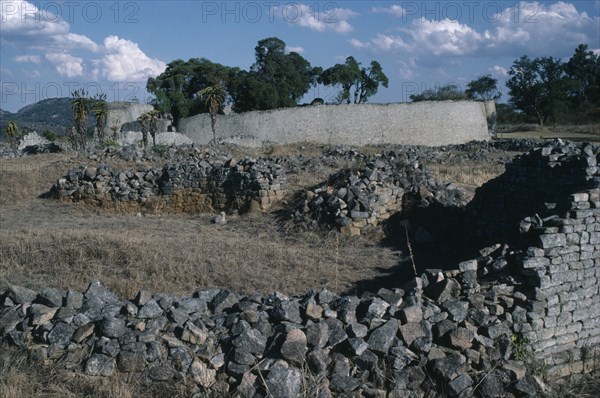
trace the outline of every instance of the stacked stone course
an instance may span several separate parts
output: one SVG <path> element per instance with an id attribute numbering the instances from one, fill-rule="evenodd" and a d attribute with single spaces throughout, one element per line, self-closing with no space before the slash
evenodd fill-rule
<path id="1" fill-rule="evenodd" d="M 304 204 L 296 212 L 294 218 L 339 229 L 346 236 L 359 236 L 363 229 L 380 225 L 394 213 L 416 207 L 427 207 L 433 203 L 439 203 L 465 206 L 466 202 L 464 193 L 451 184 L 444 184 L 434 179 L 431 174 L 419 161 L 416 157 L 412 159 L 404 153 L 399 155 L 409 159 L 398 160 L 396 154 L 391 153 L 379 158 L 368 160 L 365 166 L 357 170 L 346 169 L 329 177 L 329 181 L 306 193 Z"/>
<path id="2" fill-rule="evenodd" d="M 483 247 L 477 258 L 461 262 L 454 271 L 429 270 L 411 281 L 397 281 L 400 288 L 342 297 L 325 290 L 291 298 L 279 293 L 242 297 L 223 289 L 204 289 L 187 298 L 141 292 L 132 300 L 122 300 L 94 281 L 84 293 L 43 289 L 37 292 L 14 286 L 0 290 L 0 336 L 9 343 L 27 349 L 32 360 L 46 361 L 61 360 L 68 367 L 99 376 L 112 376 L 116 371 L 137 374 L 158 381 L 188 380 L 193 391 L 213 391 L 220 395 L 294 397 L 301 393 L 304 378 L 320 381 L 314 386 L 325 396 L 422 396 L 443 391 L 452 396 L 539 396 L 544 385 L 531 375 L 522 358 L 543 362 L 551 375 L 563 376 L 597 369 L 600 350 L 600 178 L 598 149 L 590 145 L 558 142 L 517 157 L 504 174 L 481 187 L 465 210 L 468 239 Z M 281 168 L 269 162 L 212 163 L 204 159 L 168 165 L 159 174 L 147 169 L 121 174 L 99 167 L 94 175 L 85 168 L 74 171 L 54 189 L 68 198 L 97 200 L 97 182 L 106 182 L 112 200 L 129 189 L 142 196 L 142 186 L 157 196 L 173 197 L 175 192 L 204 188 L 209 192 L 227 192 L 226 196 L 206 196 L 211 205 L 233 208 L 236 198 L 270 197 L 262 191 L 278 191 L 285 178 Z M 339 192 L 351 178 L 358 192 L 354 211 L 361 211 L 360 194 L 380 192 L 381 186 L 393 186 L 414 192 L 417 200 L 444 200 L 449 188 L 428 194 L 421 188 L 430 183 L 426 173 L 416 172 L 409 185 L 399 187 L 393 167 L 373 160 L 357 173 L 342 172 L 312 198 L 337 206 L 342 199 L 351 208 L 351 201 Z M 420 170 L 404 166 L 400 170 Z"/>
<path id="3" fill-rule="evenodd" d="M 562 376 L 591 370 L 600 340 L 600 293 L 599 289 L 600 265 L 600 170 L 597 165 L 600 161 L 599 149 L 587 144 L 576 145 L 560 142 L 535 149 L 509 163 L 504 174 L 481 187 L 473 200 L 467 207 L 467 223 L 472 233 L 471 238 L 481 243 L 488 243 L 492 240 L 513 243 L 515 247 L 521 247 L 515 271 L 527 278 L 529 302 L 526 316 L 518 330 L 531 343 L 536 356 L 542 359 L 550 368 L 550 373 Z"/>
<path id="4" fill-rule="evenodd" d="M 192 297 L 140 292 L 132 300 L 122 300 L 97 282 L 92 282 L 84 293 L 47 288 L 35 291 L 15 286 L 0 291 L 0 337 L 10 344 L 26 349 L 31 359 L 43 363 L 58 361 L 70 370 L 80 370 L 91 376 L 113 376 L 118 372 L 127 377 L 136 376 L 159 382 L 187 381 L 190 393 L 212 392 L 221 396 L 297 398 L 303 384 L 325 396 L 407 396 L 447 392 L 451 397 L 498 396 L 511 392 L 518 395 L 535 396 L 541 386 L 528 377 L 524 364 L 512 358 L 513 322 L 523 316 L 527 298 L 507 284 L 480 284 L 477 279 L 478 260 L 460 263 L 459 270 L 445 273 L 433 270 L 405 285 L 403 289 L 383 289 L 362 297 L 337 295 L 325 289 L 297 297 L 288 297 L 280 293 L 241 297 L 225 289 L 199 289 Z"/>
<path id="5" fill-rule="evenodd" d="M 519 264 L 521 273 L 528 277 L 528 285 L 535 287 L 531 294 L 531 302 L 528 308 L 527 321 L 523 326 L 522 332 L 524 337 L 531 342 L 536 354 L 551 367 L 551 373 L 563 376 L 592 370 L 600 341 L 600 293 L 599 289 L 600 267 L 600 189 L 596 188 L 571 195 L 570 209 L 561 217 L 551 218 L 527 234 L 536 238 L 535 243 L 524 252 Z"/>
<path id="6" fill-rule="evenodd" d="M 83 166 L 70 170 L 66 177 L 59 179 L 50 191 L 52 196 L 64 201 L 81 201 L 92 205 L 116 208 L 126 211 L 137 211 L 145 207 L 158 209 L 168 212 L 205 212 L 224 211 L 229 212 L 238 211 L 243 212 L 257 210 L 265 211 L 281 200 L 285 192 L 287 183 L 286 176 L 281 166 L 272 162 L 260 159 L 256 160 L 247 158 L 235 163 L 233 159 L 225 161 L 192 157 L 185 160 L 166 164 L 162 169 L 141 166 L 134 170 L 126 171 L 114 169 L 105 165 L 98 167 Z"/>
<path id="7" fill-rule="evenodd" d="M 560 214 L 570 209 L 569 195 L 588 189 L 600 186 L 600 175 L 598 171 L 598 156 L 593 146 L 589 144 L 576 145 L 560 141 L 553 144 L 549 143 L 542 147 L 536 148 L 523 155 L 518 156 L 506 165 L 506 172 L 478 189 L 474 198 L 466 208 L 470 238 L 486 244 L 501 241 L 505 242 L 514 241 L 519 234 L 515 226 L 522 220 L 535 214 L 542 218 Z"/>

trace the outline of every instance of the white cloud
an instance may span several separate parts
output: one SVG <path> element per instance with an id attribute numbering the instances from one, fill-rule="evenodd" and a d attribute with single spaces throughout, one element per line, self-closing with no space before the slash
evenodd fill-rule
<path id="1" fill-rule="evenodd" d="M 595 55 L 600 56 L 600 47 L 599 49 L 595 49 L 591 50 Z"/>
<path id="2" fill-rule="evenodd" d="M 574 4 L 560 1 L 552 4 L 546 4 L 539 2 L 522 2 L 514 6 L 505 9 L 491 18 L 497 26 L 493 29 L 485 32 L 486 40 L 484 48 L 489 51 L 501 55 L 512 55 L 526 53 L 531 56 L 544 56 L 552 54 L 560 57 L 570 55 L 579 44 L 598 40 L 600 21 L 600 17 L 590 17 L 585 11 L 579 12 Z"/>
<path id="3" fill-rule="evenodd" d="M 83 49 L 90 51 L 97 51 L 97 45 L 88 37 L 70 32 L 70 25 L 60 16 L 55 15 L 47 10 L 40 10 L 34 4 L 24 1 L 10 1 L 0 0 L 0 30 L 2 41 L 14 44 L 22 48 L 28 48 L 42 50 L 51 50 L 56 51 L 60 50 Z"/>
<path id="4" fill-rule="evenodd" d="M 42 61 L 39 55 L 20 55 L 15 57 L 15 61 L 19 63 L 31 63 L 38 64 Z"/>
<path id="5" fill-rule="evenodd" d="M 14 77 L 14 75 L 11 70 L 7 69 L 9 68 L 0 67 L 0 75 L 3 77 Z"/>
<path id="6" fill-rule="evenodd" d="M 83 76 L 84 72 L 83 63 L 83 59 L 78 57 L 73 56 L 65 53 L 52 53 L 44 55 L 46 59 L 55 65 L 58 74 L 64 77 L 71 78 L 81 76 Z"/>
<path id="7" fill-rule="evenodd" d="M 291 3 L 284 6 L 279 6 L 273 7 L 278 11 L 277 14 L 290 25 L 298 25 L 319 32 L 334 31 L 332 32 L 343 34 L 353 31 L 354 29 L 347 20 L 360 14 L 346 8 L 333 8 L 330 10 L 323 10 L 315 9 L 315 7 L 304 4 L 295 4 Z"/>
<path id="8" fill-rule="evenodd" d="M 573 4 L 562 2 L 548 4 L 537 2 L 521 2 L 512 7 L 506 8 L 497 14 L 488 16 L 489 27 L 480 31 L 466 24 L 451 19 L 431 20 L 424 18 L 415 19 L 407 26 L 402 24 L 396 28 L 396 33 L 380 33 L 368 40 L 352 39 L 349 43 L 356 48 L 378 52 L 398 52 L 434 63 L 444 62 L 443 57 L 459 57 L 473 55 L 496 56 L 518 56 L 525 54 L 535 57 L 552 55 L 562 57 L 569 56 L 580 43 L 597 43 L 600 23 L 600 17 L 590 17 L 585 11 L 579 12 Z"/>
<path id="9" fill-rule="evenodd" d="M 508 69 L 498 65 L 494 65 L 494 66 L 489 68 L 489 71 L 493 73 L 495 75 L 500 77 L 504 77 L 508 76 Z"/>
<path id="10" fill-rule="evenodd" d="M 408 61 L 399 61 L 400 66 L 398 70 L 400 77 L 405 80 L 411 80 L 415 78 L 418 74 L 418 68 L 415 57 L 410 57 Z"/>
<path id="11" fill-rule="evenodd" d="M 388 7 L 373 7 L 371 8 L 371 12 L 376 13 L 384 13 L 393 15 L 398 17 L 402 17 L 406 15 L 406 10 L 402 7 L 398 5 L 392 5 Z"/>
<path id="12" fill-rule="evenodd" d="M 118 36 L 109 36 L 104 39 L 103 48 L 105 55 L 99 60 L 94 61 L 95 67 L 94 74 L 105 78 L 110 81 L 142 81 L 151 76 L 155 76 L 163 72 L 167 65 L 162 61 L 158 59 L 149 57 L 139 48 L 138 44 L 128 40 L 119 38 Z"/>
<path id="13" fill-rule="evenodd" d="M 304 52 L 305 50 L 303 47 L 299 46 L 286 46 L 286 50 L 289 52 L 295 52 L 300 54 Z"/>
<path id="14" fill-rule="evenodd" d="M 380 34 L 366 43 L 355 39 L 350 43 L 358 48 L 367 48 L 379 52 L 401 51 L 412 53 L 424 53 L 436 56 L 450 55 L 455 56 L 468 54 L 477 51 L 478 45 L 483 39 L 481 35 L 469 26 L 447 19 L 439 21 L 433 21 L 422 18 L 414 20 L 409 28 L 401 28 L 402 35 L 396 35 Z"/>
<path id="15" fill-rule="evenodd" d="M 97 44 L 87 36 L 71 32 L 71 26 L 63 17 L 51 13 L 46 9 L 40 10 L 34 4 L 24 1 L 0 0 L 0 37 L 2 44 L 8 43 L 24 49 L 39 51 L 43 53 L 46 60 L 55 65 L 58 75 L 70 78 L 84 76 L 87 69 L 92 71 L 91 78 L 102 77 L 110 81 L 144 81 L 150 76 L 156 76 L 165 70 L 166 64 L 158 59 L 149 57 L 139 47 L 137 43 L 114 36 L 107 36 L 101 44 Z M 15 56 L 15 61 L 20 63 L 29 62 L 39 64 L 42 58 L 38 54 Z M 93 65 L 94 69 L 84 67 L 87 63 Z M 70 54 L 77 49 L 79 57 Z"/>

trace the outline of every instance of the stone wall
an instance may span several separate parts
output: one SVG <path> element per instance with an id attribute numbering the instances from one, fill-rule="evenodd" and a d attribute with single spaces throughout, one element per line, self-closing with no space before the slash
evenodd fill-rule
<path id="1" fill-rule="evenodd" d="M 66 176 L 58 180 L 50 190 L 50 196 L 66 201 L 82 202 L 92 205 L 127 212 L 134 212 L 145 210 L 172 213 L 232 212 L 265 211 L 281 200 L 285 192 L 287 181 L 281 166 L 261 159 L 255 160 L 247 158 L 237 162 L 233 160 L 224 161 L 199 157 L 191 157 L 183 161 L 168 163 L 161 169 L 141 166 L 134 170 L 118 170 L 105 165 L 98 167 L 84 166 L 70 170 Z"/>
<path id="2" fill-rule="evenodd" d="M 47 288 L 36 292 L 16 285 L 0 291 L 0 338 L 27 351 L 31 360 L 43 363 L 54 361 L 73 371 L 81 371 L 91 376 L 132 378 L 142 376 L 152 381 L 186 383 L 188 394 L 211 392 L 215 396 L 294 398 L 307 395 L 320 397 L 343 396 L 448 396 L 452 397 L 501 396 L 511 393 L 521 396 L 536 396 L 541 386 L 528 376 L 526 366 L 513 358 L 514 320 L 521 320 L 527 298 L 512 286 L 497 284 L 478 284 L 476 260 L 459 264 L 460 270 L 444 274 L 434 271 L 412 281 L 401 289 L 381 289 L 363 297 L 337 295 L 325 289 L 296 297 L 279 294 L 240 296 L 227 290 L 202 288 L 189 297 L 141 291 L 129 300 L 118 297 L 97 282 L 92 282 L 85 292 Z"/>
<path id="3" fill-rule="evenodd" d="M 482 244 L 497 242 L 510 242 L 518 251 L 514 272 L 526 277 L 529 299 L 526 313 L 522 314 L 520 332 L 532 344 L 535 354 L 549 365 L 551 373 L 562 375 L 582 372 L 589 361 L 590 354 L 597 350 L 600 342 L 600 291 L 600 170 L 597 166 L 600 161 L 599 149 L 587 144 L 559 143 L 538 148 L 516 158 L 506 166 L 506 173 L 478 188 L 474 199 L 466 208 L 468 240 Z"/>
<path id="4" fill-rule="evenodd" d="M 517 157 L 503 175 L 482 186 L 466 210 L 466 222 L 475 233 L 467 239 L 478 243 L 497 241 L 481 249 L 475 258 L 458 263 L 450 272 L 432 269 L 410 280 L 398 281 L 398 288 L 366 293 L 362 297 L 337 295 L 325 289 L 292 298 L 280 293 L 241 296 L 224 289 L 200 289 L 190 297 L 142 292 L 128 299 L 118 297 L 95 281 L 83 292 L 47 288 L 35 291 L 13 285 L 0 290 L 0 338 L 27 351 L 33 361 L 56 361 L 67 367 L 93 376 L 140 375 L 154 381 L 188 382 L 189 392 L 246 397 L 349 396 L 433 396 L 445 394 L 452 397 L 539 396 L 545 387 L 534 370 L 544 366 L 551 377 L 598 370 L 600 349 L 600 179 L 598 147 L 557 142 Z M 167 166 L 153 175 L 119 174 L 85 168 L 73 171 L 56 189 L 87 197 L 105 180 L 114 201 L 141 181 L 171 197 L 175 190 L 214 185 L 227 192 L 253 186 L 254 192 L 279 187 L 283 180 L 273 165 L 250 160 L 219 164 L 196 159 Z M 223 207 L 234 195 L 209 199 Z M 373 164 L 370 171 L 381 172 L 386 166 Z"/>
<path id="5" fill-rule="evenodd" d="M 488 131 L 486 106 L 483 102 L 461 101 L 446 101 L 393 104 L 375 104 L 331 105 L 289 108 L 285 109 L 218 116 L 217 125 L 217 139 L 248 146 L 259 146 L 266 142 L 284 144 L 296 142 L 309 141 L 331 144 L 365 145 L 370 144 L 398 144 L 435 146 L 464 143 L 473 140 L 487 140 L 490 136 Z M 179 131 L 189 136 L 198 144 L 206 144 L 213 138 L 209 114 L 200 114 L 180 121 Z"/>
<path id="6" fill-rule="evenodd" d="M 598 156 L 592 145 L 574 145 L 560 142 L 556 145 L 549 144 L 531 151 L 526 154 L 518 156 L 506 165 L 506 172 L 477 189 L 475 197 L 467 206 L 468 232 L 472 234 L 471 238 L 485 244 L 498 242 L 513 241 L 519 236 L 519 224 L 524 218 L 535 214 L 542 218 L 563 213 L 571 204 L 569 199 L 571 194 L 600 186 L 600 176 L 598 172 Z M 528 227 L 524 223 L 523 228 Z"/>
<path id="7" fill-rule="evenodd" d="M 543 224 L 532 229 L 527 235 L 533 242 L 519 259 L 518 266 L 521 273 L 527 276 L 528 284 L 535 288 L 529 292 L 531 299 L 527 307 L 528 312 L 524 314 L 521 332 L 524 338 L 531 341 L 535 354 L 549 365 L 551 373 L 563 376 L 574 373 L 589 372 L 594 365 L 592 360 L 600 345 L 600 189 L 596 189 L 575 193 L 569 197 L 571 205 L 568 211 L 560 216 L 547 219 Z"/>
<path id="8" fill-rule="evenodd" d="M 144 113 L 151 111 L 154 109 L 151 105 L 129 102 L 109 102 L 108 107 L 107 120 L 105 128 L 105 137 L 112 137 L 112 132 L 111 128 L 118 127 L 117 131 L 121 132 L 122 126 L 127 123 L 136 122 L 138 117 Z"/>
<path id="9" fill-rule="evenodd" d="M 416 207 L 427 207 L 433 204 L 448 205 L 466 205 L 464 193 L 451 184 L 445 184 L 437 181 L 425 167 L 419 163 L 418 156 L 411 156 L 410 152 L 390 152 L 382 156 L 364 159 L 356 159 L 367 163 L 364 167 L 343 170 L 330 176 L 328 181 L 305 194 L 304 203 L 299 206 L 293 216 L 297 222 L 311 223 L 337 229 L 346 236 L 359 236 L 365 228 L 379 226 L 396 213 L 411 210 Z"/>

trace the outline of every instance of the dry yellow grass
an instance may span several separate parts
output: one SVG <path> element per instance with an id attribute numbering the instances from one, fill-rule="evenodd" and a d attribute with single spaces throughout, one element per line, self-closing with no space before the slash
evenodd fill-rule
<path id="1" fill-rule="evenodd" d="M 481 160 L 465 162 L 451 165 L 433 163 L 427 165 L 428 168 L 438 180 L 462 184 L 474 187 L 478 187 L 503 173 L 505 168 L 502 164 L 482 162 Z"/>
<path id="2" fill-rule="evenodd" d="M 47 191 L 55 180 L 83 160 L 56 155 L 41 155 L 22 159 L 0 160 L 0 258 L 0 284 L 20 284 L 35 288 L 47 285 L 65 289 L 72 288 L 82 290 L 92 279 L 98 279 L 124 297 L 129 297 L 141 289 L 179 293 L 190 293 L 199 288 L 216 286 L 242 293 L 281 291 L 288 294 L 303 293 L 312 288 L 326 287 L 333 290 L 337 284 L 339 293 L 360 290 L 362 281 L 369 281 L 385 273 L 393 274 L 398 264 L 398 254 L 360 239 L 342 243 L 339 259 L 332 249 L 336 238 L 307 233 L 289 236 L 279 231 L 276 215 L 232 217 L 226 226 L 211 224 L 212 215 L 145 215 L 141 217 L 108 213 L 75 205 L 68 205 L 37 197 Z M 299 175 L 297 183 L 312 177 Z M 339 266 L 339 277 L 334 271 Z"/>
<path id="3" fill-rule="evenodd" d="M 83 290 L 91 280 L 97 279 L 123 297 L 130 298 L 139 290 L 188 294 L 201 287 L 223 287 L 243 294 L 255 292 L 269 293 L 276 290 L 289 294 L 300 293 L 323 287 L 342 293 L 351 293 L 381 286 L 396 287 L 404 283 L 400 275 L 412 274 L 410 267 L 395 250 L 378 245 L 378 234 L 347 241 L 332 233 L 328 236 L 312 233 L 287 235 L 279 230 L 275 215 L 231 217 L 228 224 L 220 227 L 211 223 L 212 215 L 121 215 L 38 198 L 70 168 L 92 162 L 69 155 L 39 155 L 17 159 L 0 159 L 0 285 L 16 284 L 34 288 L 49 287 Z M 78 372 L 68 372 L 52 365 L 42 367 L 28 362 L 26 353 L 0 345 L 0 398 L 42 397 L 185 397 L 191 395 L 184 384 L 143 384 L 120 375 L 108 379 L 87 377 Z M 437 178 L 475 187 L 501 173 L 504 166 L 466 162 L 458 166 L 430 165 Z M 342 161 L 325 167 L 317 173 L 311 170 L 290 177 L 292 187 L 298 188 L 322 181 L 334 167 L 349 167 Z M 323 146 L 278 146 L 267 150 L 271 155 L 321 153 Z M 116 165 L 127 166 L 123 162 L 115 161 Z M 249 156 L 261 155 L 258 150 Z"/>

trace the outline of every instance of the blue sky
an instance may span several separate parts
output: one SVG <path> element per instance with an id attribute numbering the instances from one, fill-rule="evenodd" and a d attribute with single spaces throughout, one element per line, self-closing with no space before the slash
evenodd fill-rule
<path id="1" fill-rule="evenodd" d="M 327 68 L 352 55 L 365 65 L 374 59 L 380 62 L 390 81 L 389 89 L 382 88 L 370 102 L 406 102 L 410 94 L 449 83 L 462 86 L 481 75 L 490 73 L 499 80 L 506 100 L 505 74 L 515 59 L 525 54 L 533 57 L 550 56 L 568 59 L 578 45 L 583 42 L 600 54 L 600 0 L 554 2 L 482 1 L 192 1 L 34 1 L 0 0 L 0 108 L 14 112 L 26 105 L 43 99 L 69 95 L 73 88 L 85 87 L 92 94 L 100 91 L 106 93 L 109 100 L 150 99 L 145 87 L 146 77 L 159 75 L 169 62 L 178 58 L 204 57 L 223 64 L 248 69 L 254 60 L 254 48 L 260 39 L 275 36 L 286 42 L 289 50 L 301 53 L 312 65 Z M 317 87 L 305 95 L 308 102 L 315 97 L 334 98 L 333 88 Z"/>

